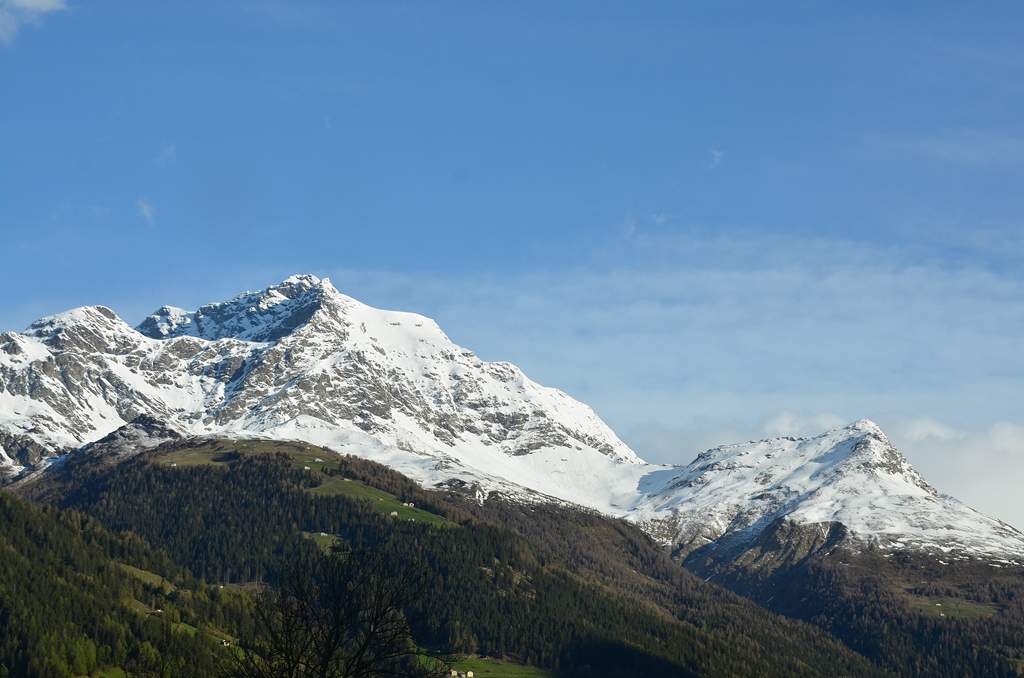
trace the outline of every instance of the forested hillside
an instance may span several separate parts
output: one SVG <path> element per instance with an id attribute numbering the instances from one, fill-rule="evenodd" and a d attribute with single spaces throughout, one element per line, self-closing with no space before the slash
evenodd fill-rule
<path id="1" fill-rule="evenodd" d="M 0 676 L 27 676 L 56 677 L 90 675 L 107 666 L 121 666 L 136 675 L 212 676 L 222 652 L 212 628 L 236 627 L 248 616 L 246 598 L 202 584 L 130 532 L 117 537 L 102 528 L 96 520 L 75 511 L 36 508 L 9 494 L 0 493 Z"/>
<path id="2" fill-rule="evenodd" d="M 661 604 L 688 614 L 687 592 L 706 578 L 752 599 L 775 613 L 809 622 L 835 636 L 885 670 L 901 676 L 1018 676 L 1024 674 L 1024 570 L 1007 563 L 961 560 L 931 555 L 889 554 L 873 550 L 857 554 L 839 549 L 824 556 L 813 553 L 790 568 L 760 568 L 701 571 L 699 580 L 681 568 L 634 526 L 564 507 L 536 507 L 464 500 L 458 503 L 465 510 L 542 543 L 569 560 L 584 563 L 588 570 Z M 726 594 L 720 587 L 709 589 Z"/>
<path id="3" fill-rule="evenodd" d="M 857 553 L 838 550 L 827 554 L 811 555 L 788 569 L 766 572 L 751 568 L 722 571 L 712 578 L 779 613 L 812 622 L 887 669 L 901 676 L 1019 676 L 1024 674 L 1024 569 L 1010 564 L 911 553 L 891 554 L 873 550 Z"/>
<path id="4" fill-rule="evenodd" d="M 432 651 L 492 656 L 558 671 L 559 675 L 935 675 L 1016 676 L 1024 670 L 1024 573 L 1011 565 L 866 552 L 808 556 L 791 568 L 718 570 L 704 573 L 765 607 L 686 572 L 636 526 L 572 507 L 512 502 L 495 495 L 480 502 L 470 487 L 428 492 L 385 466 L 352 457 L 341 458 L 306 444 L 206 440 L 174 441 L 131 458 L 97 452 L 73 456 L 53 472 L 16 490 L 50 506 L 36 507 L 6 493 L 0 494 L 2 567 L 0 582 L 0 675 L 65 676 L 98 674 L 104 667 L 121 667 L 134 675 L 215 676 L 229 656 L 220 640 L 234 641 L 255 630 L 252 612 L 258 585 L 276 585 L 289 565 L 331 551 L 373 553 L 390 577 L 424 571 L 423 586 L 409 612 L 419 646 Z M 774 615 L 769 609 L 810 624 Z"/>
<path id="5" fill-rule="evenodd" d="M 611 539 L 638 551 L 616 563 L 604 557 L 592 562 L 543 544 L 452 505 L 442 494 L 423 491 L 397 473 L 375 464 L 354 459 L 315 463 L 311 454 L 255 454 L 241 444 L 222 442 L 205 448 L 169 447 L 117 464 L 86 464 L 67 477 L 60 491 L 49 491 L 50 499 L 89 513 L 111 531 L 137 533 L 197 577 L 212 583 L 274 582 L 283 563 L 325 546 L 365 550 L 384 555 L 397 569 L 425 567 L 429 574 L 417 615 L 429 621 L 419 641 L 450 651 L 510 658 L 520 663 L 557 669 L 564 675 L 866 675 L 878 673 L 868 662 L 814 627 L 781 619 L 736 596 L 688 575 L 632 533 Z M 577 553 L 585 540 L 615 528 L 602 517 L 565 514 L 564 531 L 580 530 Z M 418 520 L 391 514 L 401 511 L 425 511 Z"/>

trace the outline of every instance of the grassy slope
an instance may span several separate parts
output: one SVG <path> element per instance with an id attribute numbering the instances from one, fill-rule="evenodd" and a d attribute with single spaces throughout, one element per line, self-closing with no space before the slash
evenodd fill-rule
<path id="1" fill-rule="evenodd" d="M 378 489 L 353 478 L 331 476 L 330 473 L 339 471 L 341 461 L 336 453 L 299 442 L 241 441 L 222 439 L 212 439 L 195 446 L 167 450 L 154 457 L 154 462 L 169 466 L 185 468 L 202 465 L 225 466 L 236 460 L 250 456 L 268 454 L 285 454 L 290 458 L 292 469 L 308 471 L 315 479 L 316 486 L 309 488 L 313 494 L 327 496 L 341 496 L 369 501 L 377 511 L 389 516 L 397 512 L 396 518 L 402 520 L 414 520 L 437 526 L 452 524 L 441 516 L 408 504 L 392 494 Z"/>
<path id="2" fill-rule="evenodd" d="M 554 671 L 533 667 L 526 667 L 491 658 L 470 657 L 454 663 L 454 668 L 461 672 L 473 671 L 475 678 L 554 678 L 558 675 Z"/>

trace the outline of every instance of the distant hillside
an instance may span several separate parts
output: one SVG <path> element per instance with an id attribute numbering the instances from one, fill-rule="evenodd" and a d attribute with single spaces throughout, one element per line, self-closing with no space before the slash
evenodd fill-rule
<path id="1" fill-rule="evenodd" d="M 367 307 L 314 276 L 304 275 L 192 311 L 163 306 L 134 329 L 103 306 L 84 307 L 38 320 L 24 332 L 0 334 L 0 480 L 31 501 L 87 511 L 114 532 L 132 531 L 197 578 L 220 583 L 274 582 L 284 564 L 330 547 L 373 548 L 409 568 L 425 559 L 433 575 L 431 594 L 422 604 L 442 620 L 420 640 L 572 672 L 652 669 L 698 674 L 890 671 L 900 675 L 941 675 L 950 666 L 962 675 L 1013 675 L 1024 668 L 1020 602 L 1024 597 L 1024 533 L 934 490 L 873 422 L 862 420 L 811 438 L 776 438 L 713 448 L 682 467 L 643 463 L 585 404 L 533 382 L 512 364 L 487 362 L 453 343 L 428 317 Z M 815 627 L 776 617 L 721 587 Z"/>
<path id="2" fill-rule="evenodd" d="M 94 519 L 77 512 L 36 507 L 0 491 L 0 676 L 65 677 L 95 674 L 107 667 L 123 667 L 136 675 L 211 676 L 223 655 L 219 640 L 245 616 L 243 599 L 203 585 L 134 535 L 113 536 Z"/>
<path id="3" fill-rule="evenodd" d="M 49 498 L 87 511 L 112 530 L 133 530 L 209 581 L 241 582 L 259 577 L 272 581 L 281 558 L 292 559 L 324 534 L 335 543 L 370 549 L 402 562 L 427 564 L 433 578 L 422 606 L 436 617 L 433 634 L 454 651 L 510 658 L 521 663 L 556 669 L 565 675 L 761 675 L 832 675 L 838 666 L 845 675 L 876 674 L 868 662 L 812 627 L 779 618 L 713 585 L 706 584 L 679 569 L 634 528 L 627 528 L 628 540 L 640 539 L 641 557 L 603 569 L 475 517 L 451 504 L 442 493 L 426 492 L 394 471 L 365 460 L 332 457 L 309 446 L 282 446 L 283 455 L 270 453 L 268 443 L 221 441 L 171 443 L 113 465 L 98 458 L 66 476 L 63 490 L 50 487 Z M 580 514 L 580 526 L 597 519 L 597 532 L 618 529 L 595 514 Z M 442 521 L 397 517 L 398 507 L 423 511 Z M 639 571 L 623 579 L 620 574 L 639 565 Z"/>
<path id="4" fill-rule="evenodd" d="M 560 391 L 537 384 L 511 363 L 487 362 L 451 341 L 434 321 L 419 315 L 371 308 L 337 291 L 328 280 L 300 274 L 263 289 L 190 311 L 164 306 L 133 328 L 103 306 L 82 307 L 37 320 L 24 333 L 0 333 L 0 478 L 22 478 L 69 454 L 114 437 L 128 453 L 168 440 L 215 436 L 307 443 L 386 464 L 426 487 L 468 485 L 480 499 L 494 492 L 516 501 L 571 504 L 635 522 L 663 546 L 694 567 L 733 560 L 778 519 L 824 534 L 830 545 L 857 550 L 867 546 L 1024 563 L 1024 534 L 933 490 L 872 421 L 863 420 L 809 439 L 782 438 L 716 447 L 682 467 L 646 464 L 588 407 Z"/>

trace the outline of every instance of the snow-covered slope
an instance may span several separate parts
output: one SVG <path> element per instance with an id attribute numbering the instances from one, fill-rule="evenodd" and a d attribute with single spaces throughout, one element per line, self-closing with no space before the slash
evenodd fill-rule
<path id="1" fill-rule="evenodd" d="M 870 545 L 886 550 L 921 549 L 957 554 L 1024 557 L 1024 535 L 1008 525 L 984 515 L 932 488 L 896 449 L 875 423 L 864 420 L 810 439 L 781 438 L 713 448 L 679 471 L 653 473 L 644 480 L 647 493 L 632 516 L 674 546 L 682 557 L 699 549 L 719 551 L 718 556 L 732 557 L 754 543 L 766 529 L 781 520 L 820 530 L 822 539 L 841 524 L 846 545 L 858 548 Z"/>
<path id="2" fill-rule="evenodd" d="M 11 468 L 35 462 L 42 455 L 65 452 L 103 437 L 141 414 L 155 416 L 186 435 L 229 434 L 305 440 L 390 463 L 428 485 L 455 478 L 493 490 L 537 494 L 580 503 L 584 497 L 598 497 L 592 507 L 607 510 L 614 497 L 634 491 L 614 469 L 645 466 L 589 408 L 554 389 L 539 387 L 509 363 L 488 363 L 452 343 L 432 320 L 414 314 L 376 310 L 341 294 L 326 280 L 298 275 L 268 289 L 189 312 L 165 306 L 133 329 L 104 307 L 81 308 L 37 321 L 22 334 L 0 334 L 0 460 Z"/>
<path id="3" fill-rule="evenodd" d="M 534 500 L 558 499 L 635 521 L 682 556 L 699 550 L 742 551 L 779 520 L 837 535 L 833 527 L 842 524 L 842 540 L 854 547 L 871 543 L 887 548 L 922 548 L 1024 558 L 1024 535 L 935 492 L 891 445 L 876 426 L 866 420 L 810 440 L 779 439 L 710 449 L 685 468 L 644 464 L 590 409 L 559 391 L 537 385 L 510 363 L 488 363 L 452 343 L 432 320 L 415 314 L 376 310 L 339 293 L 327 280 L 297 275 L 280 284 L 193 312 L 165 306 L 133 329 L 104 306 L 81 308 L 36 321 L 23 333 L 0 334 L 0 472 L 9 475 L 107 436 L 131 421 L 164 422 L 172 434 L 254 436 L 307 441 L 388 464 L 427 486 L 453 482 Z M 137 425 L 118 436 L 128 442 L 143 434 Z"/>

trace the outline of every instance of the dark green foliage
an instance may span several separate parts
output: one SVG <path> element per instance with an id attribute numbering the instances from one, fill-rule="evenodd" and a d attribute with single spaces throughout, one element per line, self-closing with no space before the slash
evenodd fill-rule
<path id="1" fill-rule="evenodd" d="M 666 675 L 864 675 L 872 672 L 868 663 L 810 626 L 782 620 L 749 603 L 686 574 L 634 531 L 589 514 L 550 513 L 536 516 L 538 530 L 521 529 L 521 535 L 468 515 L 468 506 L 456 509 L 440 495 L 423 491 L 398 474 L 370 462 L 348 459 L 340 471 L 446 516 L 461 527 L 441 528 L 387 518 L 363 501 L 308 492 L 318 475 L 293 469 L 286 456 L 241 456 L 226 466 L 168 467 L 137 458 L 70 490 L 68 499 L 112 529 L 135 531 L 207 581 L 240 582 L 259 579 L 276 582 L 275 562 L 308 558 L 318 548 L 300 532 L 336 534 L 348 548 L 373 551 L 406 568 L 422 562 L 430 573 L 417 606 L 436 620 L 430 627 L 418 629 L 417 642 L 460 652 L 512 658 L 519 662 L 561 670 L 568 675 L 620 676 L 655 667 L 673 667 Z M 586 540 L 606 532 L 611 543 L 628 551 L 617 561 L 604 549 L 587 549 Z M 582 525 L 582 533 L 570 549 L 535 546 L 531 539 L 562 541 Z M 595 561 L 580 556 L 584 551 L 602 554 Z M 505 506 L 498 510 L 513 513 L 520 510 Z"/>
<path id="2" fill-rule="evenodd" d="M 175 608 L 174 598 L 187 603 L 181 609 L 192 610 L 185 598 L 197 598 L 201 607 L 213 608 L 206 593 L 181 589 L 170 592 L 129 575 L 120 562 L 158 573 L 184 586 L 197 586 L 196 582 L 131 534 L 115 538 L 93 519 L 76 512 L 36 508 L 15 497 L 0 492 L 0 675 L 58 677 L 90 674 L 106 664 L 132 667 L 134 675 L 204 676 L 214 671 L 219 646 L 203 633 L 193 636 L 175 629 L 181 614 L 144 614 L 129 608 L 133 599 L 155 607 Z"/>
<path id="3" fill-rule="evenodd" d="M 873 551 L 856 554 L 840 549 L 824 557 L 808 558 L 792 569 L 761 578 L 757 572 L 737 570 L 714 578 L 754 598 L 775 611 L 812 622 L 843 640 L 847 645 L 900 676 L 1019 676 L 1024 658 L 1024 569 L 1011 566 L 994 567 L 985 561 L 944 559 L 936 555 L 884 554 Z M 981 614 L 956 616 L 960 600 Z"/>
<path id="4" fill-rule="evenodd" d="M 731 647 L 736 655 L 762 656 L 776 663 L 774 671 L 781 673 L 819 672 L 823 674 L 856 675 L 871 671 L 861 657 L 852 654 L 838 642 L 808 625 L 783 620 L 754 603 L 719 586 L 710 585 L 679 566 L 647 535 L 634 525 L 606 518 L 595 512 L 555 505 L 528 505 L 491 501 L 480 504 L 464 498 L 450 497 L 461 509 L 511 530 L 543 548 L 547 558 L 572 564 L 578 573 L 600 585 L 626 592 L 633 598 L 655 603 L 680 620 L 692 624 L 710 639 Z M 598 643 L 590 648 L 605 647 Z"/>
<path id="5" fill-rule="evenodd" d="M 253 614 L 256 625 L 253 633 L 244 635 L 240 644 L 246 650 L 235 655 L 221 675 L 232 678 L 373 678 L 381 676 L 396 678 L 439 678 L 451 668 L 440 657 L 426 655 L 412 640 L 412 625 L 406 613 L 422 597 L 428 573 L 421 567 L 395 569 L 396 564 L 381 554 L 364 551 L 347 551 L 336 553 L 318 553 L 311 557 L 286 563 L 279 572 L 276 586 L 265 590 L 256 597 Z"/>

